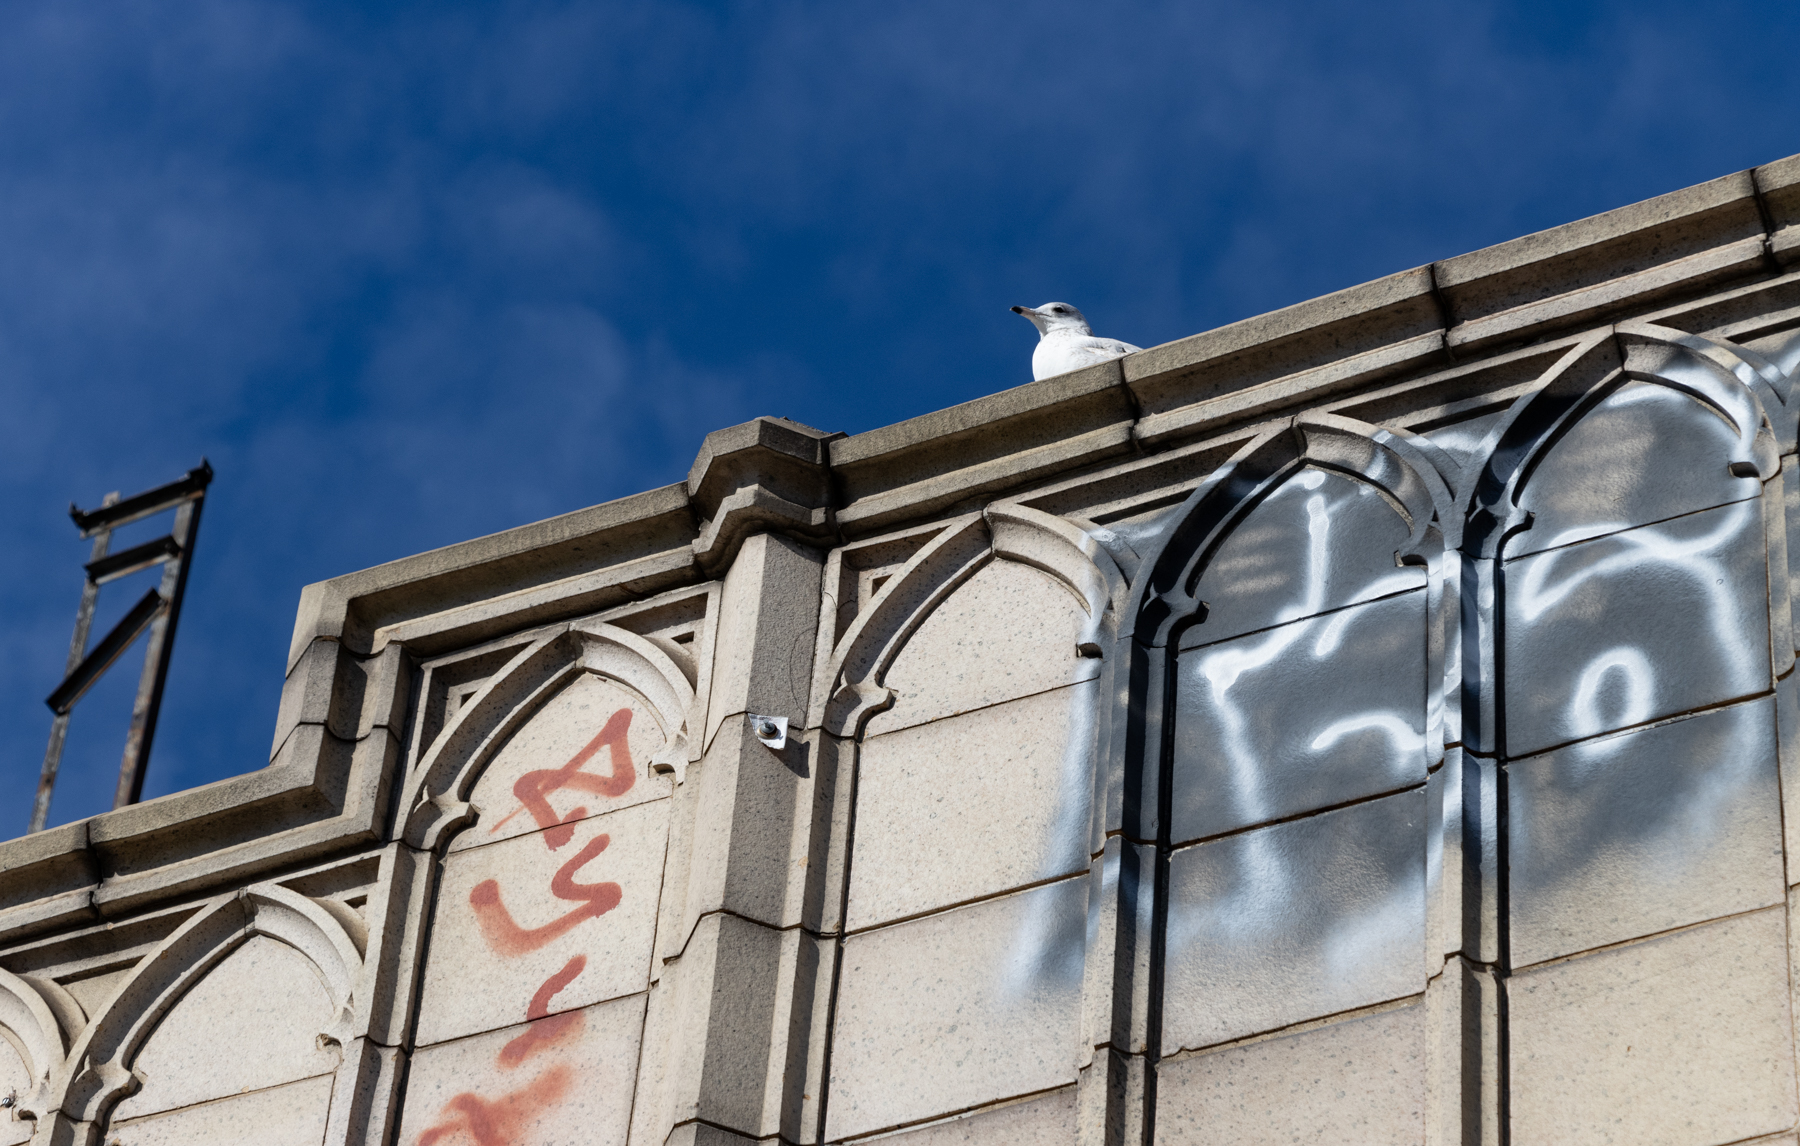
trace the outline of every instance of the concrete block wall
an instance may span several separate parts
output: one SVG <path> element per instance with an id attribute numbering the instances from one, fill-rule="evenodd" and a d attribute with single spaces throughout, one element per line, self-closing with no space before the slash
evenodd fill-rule
<path id="1" fill-rule="evenodd" d="M 1795 158 L 867 434 L 844 437 L 770 417 L 710 434 L 686 482 L 308 587 L 302 599 L 270 761 L 246 775 L 0 845 L 0 1145 L 666 1143 L 1331 1143 L 1794 1142 L 1799 1114 L 1794 1040 L 1800 709 L 1793 610 L 1800 371 L 1800 160 Z"/>

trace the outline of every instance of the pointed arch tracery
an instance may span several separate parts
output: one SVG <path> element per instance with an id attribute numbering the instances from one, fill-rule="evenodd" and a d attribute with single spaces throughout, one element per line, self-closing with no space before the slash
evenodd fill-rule
<path id="1" fill-rule="evenodd" d="M 824 677 L 827 686 L 814 697 L 807 724 L 846 739 L 859 735 L 869 719 L 893 704 L 893 692 L 885 683 L 887 672 L 908 640 L 940 604 L 993 560 L 1016 561 L 1045 573 L 1077 600 L 1087 621 L 1078 643 L 1084 656 L 1097 656 L 1110 643 L 1128 594 L 1128 581 L 1113 558 L 1090 532 L 1062 518 L 1015 503 L 1002 502 L 950 525 L 924 546 L 894 574 L 845 632 L 832 652 Z"/>
<path id="2" fill-rule="evenodd" d="M 475 810 L 468 801 L 483 771 L 508 739 L 536 715 L 545 703 L 582 674 L 593 674 L 619 683 L 648 702 L 665 732 L 665 744 L 650 763 L 658 772 L 674 772 L 679 783 L 687 757 L 694 691 L 680 667 L 650 640 L 616 626 L 595 622 L 568 626 L 544 636 L 518 654 L 464 704 L 408 778 L 403 800 L 402 835 L 411 845 L 432 851 L 473 820 Z"/>
<path id="3" fill-rule="evenodd" d="M 317 1034 L 322 1044 L 345 1045 L 354 1035 L 355 997 L 362 973 L 362 958 L 356 941 L 334 914 L 316 901 L 274 884 L 259 884 L 217 899 L 194 915 L 137 964 L 75 1040 L 47 1088 L 44 1115 L 97 1128 L 103 1125 L 114 1106 L 142 1083 L 131 1064 L 159 1022 L 204 976 L 252 937 L 263 936 L 293 947 L 311 963 L 329 992 L 333 1020 Z"/>

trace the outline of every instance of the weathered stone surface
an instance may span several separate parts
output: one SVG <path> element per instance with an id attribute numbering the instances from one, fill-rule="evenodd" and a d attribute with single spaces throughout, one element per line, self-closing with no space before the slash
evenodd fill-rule
<path id="1" fill-rule="evenodd" d="M 409 1074 L 400 1140 L 409 1144 L 427 1142 L 444 1146 L 484 1146 L 489 1142 L 546 1142 L 620 1146 L 626 1141 L 643 1016 L 643 997 L 637 995 L 416 1051 Z"/>
<path id="2" fill-rule="evenodd" d="M 858 929 L 1086 869 L 1086 829 L 1091 797 L 1091 727 L 1098 695 L 1093 682 L 1057 689 L 867 739 L 858 762 L 856 851 L 852 862 L 847 927 Z"/>
<path id="3" fill-rule="evenodd" d="M 1309 1142 L 1387 1146 L 1424 1142 L 1427 1068 L 1425 1006 L 1415 1003 L 1397 1009 L 1167 1062 L 1159 1068 L 1157 1135 L 1158 1143 L 1257 1146 Z"/>
<path id="4" fill-rule="evenodd" d="M 11 1095 L 15 1096 L 28 1095 L 35 1085 L 25 1061 L 9 1040 L 0 1035 L 0 1096 Z M 17 1109 L 9 1109 L 0 1114 L 0 1146 L 12 1146 L 29 1141 L 35 1128 L 35 1122 L 17 1118 Z"/>
<path id="5" fill-rule="evenodd" d="M 112 1117 L 117 1122 L 333 1072 L 342 1057 L 337 1047 L 321 1047 L 319 1037 L 334 1021 L 332 1001 L 311 961 L 294 948 L 272 938 L 255 935 L 204 976 L 160 1022 L 131 1064 L 144 1076 L 143 1088 L 118 1104 Z"/>
<path id="6" fill-rule="evenodd" d="M 1047 1096 L 989 1108 L 878 1139 L 894 1146 L 1060 1146 L 1076 1142 L 1076 1094 L 1072 1088 L 1057 1091 Z"/>
<path id="7" fill-rule="evenodd" d="M 455 853 L 446 860 L 426 967 L 418 1042 L 425 1045 L 522 1021 L 537 999 L 551 1014 L 644 990 L 649 976 L 666 835 L 667 801 L 658 801 L 579 821 L 559 845 L 548 829 Z M 540 1000 L 538 995 L 553 981 L 558 987 Z"/>
<path id="8" fill-rule="evenodd" d="M 1078 1062 L 1078 1030 L 1086 881 L 1077 878 L 850 937 L 844 948 L 831 1070 L 827 1138 L 840 1138 L 905 1124 L 1074 1081 Z"/>
<path id="9" fill-rule="evenodd" d="M 1047 574 L 1017 562 L 992 560 L 932 612 L 907 641 L 886 674 L 886 684 L 898 694 L 891 708 L 872 717 L 865 730 L 868 737 L 1096 677 L 1098 663 L 1078 656 L 1076 646 L 1087 617 L 1075 595 Z"/>
<path id="10" fill-rule="evenodd" d="M 112 1131 L 104 1140 L 131 1146 L 241 1146 L 250 1142 L 260 1146 L 314 1146 L 324 1139 L 333 1080 L 327 1075 L 270 1089 L 255 1091 L 135 1120 L 113 1122 Z"/>
<path id="11" fill-rule="evenodd" d="M 1512 1034 L 1512 1131 L 1515 1141 L 1553 1144 L 1607 1141 L 1675 1146 L 1736 1141 L 1791 1128 L 1796 1107 L 1784 911 L 1776 908 L 1529 970 L 1511 978 L 1508 989 Z"/>

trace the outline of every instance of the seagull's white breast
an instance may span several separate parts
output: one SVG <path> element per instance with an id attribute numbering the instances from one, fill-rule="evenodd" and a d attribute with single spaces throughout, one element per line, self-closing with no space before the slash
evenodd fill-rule
<path id="1" fill-rule="evenodd" d="M 1116 339 L 1102 338 L 1073 331 L 1053 330 L 1041 338 L 1033 354 L 1032 363 L 1034 380 L 1041 380 L 1121 357 L 1142 349 Z"/>

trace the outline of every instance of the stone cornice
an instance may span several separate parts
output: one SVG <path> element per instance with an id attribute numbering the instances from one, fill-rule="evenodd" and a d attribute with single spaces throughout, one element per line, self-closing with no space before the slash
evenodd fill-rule
<path id="1" fill-rule="evenodd" d="M 1472 415 L 1528 384 L 1576 335 L 1639 319 L 1690 332 L 1725 329 L 1735 338 L 1800 325 L 1800 156 L 1357 286 L 1060 377 L 1039 381 L 854 436 L 827 434 L 784 419 L 762 418 L 708 435 L 686 481 L 307 586 L 300 600 L 272 763 L 256 771 L 0 845 L 0 939 L 106 918 L 317 858 L 374 846 L 391 834 L 389 801 L 412 662 L 531 628 L 594 614 L 723 575 L 746 536 L 773 531 L 822 547 L 971 512 L 1004 495 L 1052 513 L 1093 512 L 1100 503 L 1193 484 L 1269 421 L 1309 409 L 1417 430 Z"/>

